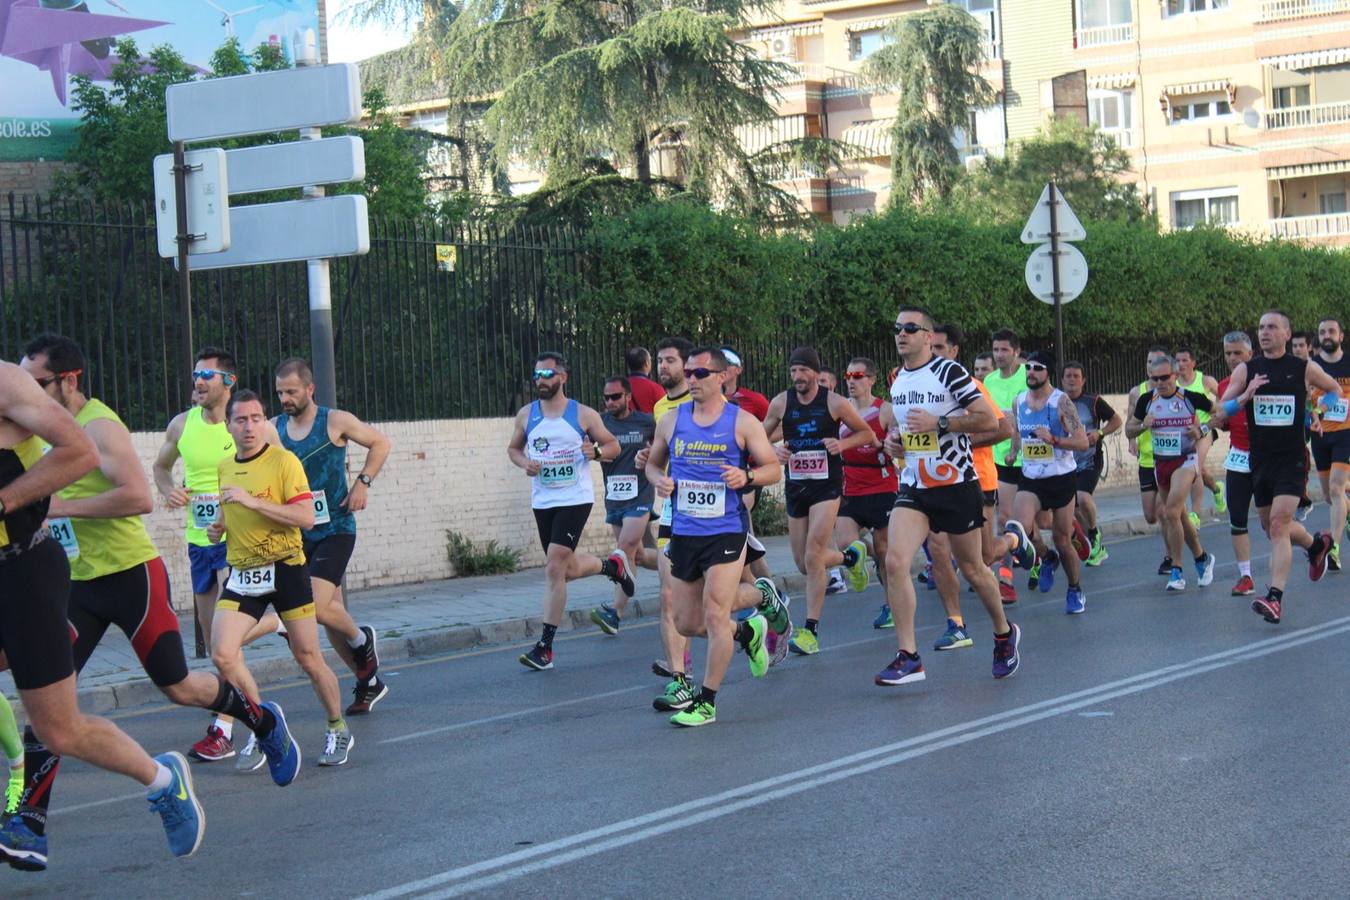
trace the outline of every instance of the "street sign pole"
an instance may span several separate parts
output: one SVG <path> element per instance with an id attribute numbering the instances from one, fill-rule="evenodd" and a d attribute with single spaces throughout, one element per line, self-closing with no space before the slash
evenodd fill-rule
<path id="1" fill-rule="evenodd" d="M 1050 199 L 1049 215 L 1050 221 L 1052 264 L 1052 282 L 1055 328 L 1055 348 L 1056 370 L 1053 378 L 1058 379 L 1063 371 L 1064 359 L 1063 308 L 1059 266 L 1060 250 L 1057 209 L 1057 186 L 1052 180 L 1049 185 Z"/>
<path id="2" fill-rule="evenodd" d="M 311 340 L 311 362 L 315 387 L 315 399 L 321 406 L 335 407 L 337 402 L 335 349 L 331 303 L 330 260 L 324 258 L 307 260 L 307 274 Z M 314 66 L 318 61 L 313 32 L 307 32 L 297 44 L 299 51 L 296 61 L 297 67 Z M 301 189 L 304 199 L 316 199 L 326 196 L 323 186 L 309 185 Z M 319 141 L 322 136 L 320 128 L 301 128 L 300 133 L 301 141 Z"/>

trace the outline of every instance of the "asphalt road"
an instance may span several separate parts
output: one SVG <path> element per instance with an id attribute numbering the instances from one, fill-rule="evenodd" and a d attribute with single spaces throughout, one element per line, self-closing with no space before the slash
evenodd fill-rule
<path id="1" fill-rule="evenodd" d="M 1024 630 L 1022 669 L 1006 682 L 990 678 L 991 632 L 972 594 L 963 597 L 977 646 L 949 653 L 923 652 L 928 681 L 896 689 L 877 688 L 871 678 L 894 654 L 893 633 L 872 631 L 879 590 L 829 600 L 817 658 L 791 658 L 757 683 L 737 655 L 712 727 L 679 731 L 649 707 L 662 682 L 646 672 L 659 646 L 651 625 L 626 628 L 616 640 L 585 632 L 558 640 L 555 671 L 531 674 L 514 661 L 520 647 L 489 648 L 389 669 L 391 694 L 371 717 L 353 722 L 358 742 L 345 769 L 316 768 L 323 718 L 307 684 L 274 689 L 305 752 L 306 768 L 292 787 L 276 789 L 264 773 L 238 774 L 231 762 L 193 766 L 209 829 L 197 857 L 173 860 L 136 784 L 68 761 L 55 790 L 50 870 L 40 875 L 0 869 L 0 897 L 402 897 L 411 896 L 724 897 L 749 893 L 865 897 L 893 895 L 1162 896 L 1345 896 L 1350 882 L 1346 818 L 1350 797 L 1347 572 L 1311 586 L 1297 561 L 1281 626 L 1269 626 L 1229 592 L 1237 567 L 1221 563 L 1214 586 L 1168 597 L 1155 571 L 1160 545 L 1152 538 L 1114 544 L 1108 564 L 1086 575 L 1087 614 L 1064 616 L 1062 581 L 1051 595 L 1027 594 L 1011 613 Z M 206 714 L 155 707 L 117 717 L 151 751 L 186 747 L 201 734 Z M 943 618 L 934 593 L 920 590 L 921 651 L 939 634 Z M 1225 527 L 1203 531 L 1220 560 L 1231 558 Z"/>

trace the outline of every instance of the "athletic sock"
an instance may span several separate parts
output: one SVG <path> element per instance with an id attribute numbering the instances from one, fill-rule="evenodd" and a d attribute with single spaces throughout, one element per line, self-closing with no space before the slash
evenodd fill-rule
<path id="1" fill-rule="evenodd" d="M 545 623 L 542 627 L 542 634 L 539 645 L 546 649 L 551 650 L 557 626 Z"/>
<path id="2" fill-rule="evenodd" d="M 843 551 L 843 564 L 848 567 L 854 566 L 858 563 L 859 555 L 856 548 L 851 545 Z"/>
<path id="3" fill-rule="evenodd" d="M 601 561 L 601 574 L 611 580 L 615 580 L 619 577 L 618 568 L 618 564 L 613 559 L 607 558 Z"/>
<path id="4" fill-rule="evenodd" d="M 1238 564 L 1240 575 L 1242 576 L 1251 577 L 1251 560 L 1246 560 L 1244 561 L 1239 561 Z"/>
<path id="5" fill-rule="evenodd" d="M 1196 556 L 1194 560 L 1197 566 L 1203 565 L 1207 560 L 1208 553 L 1207 553 Z"/>
<path id="6" fill-rule="evenodd" d="M 994 638 L 996 642 L 1007 642 L 1010 638 L 1012 633 L 1011 628 L 1006 632 L 1001 634 L 997 632 L 994 633 Z"/>
<path id="7" fill-rule="evenodd" d="M 341 716 L 337 718 L 328 720 L 328 730 L 347 730 L 347 725 L 345 721 Z"/>
<path id="8" fill-rule="evenodd" d="M 45 834 L 46 814 L 50 801 L 52 787 L 61 759 L 49 751 L 28 726 L 24 728 L 24 748 L 25 790 L 20 804 L 32 810 L 25 810 L 25 819 L 31 829 L 38 835 Z"/>
<path id="9" fill-rule="evenodd" d="M 1268 587 L 1267 598 L 1278 601 L 1282 601 L 1283 595 L 1283 590 L 1273 587 Z"/>
<path id="10" fill-rule="evenodd" d="M 747 619 L 737 623 L 734 633 L 734 638 L 743 648 L 747 648 L 753 638 L 754 632 Z"/>
<path id="11" fill-rule="evenodd" d="M 959 628 L 964 628 L 964 621 L 962 616 L 958 615 L 949 617 L 952 622 Z"/>
<path id="12" fill-rule="evenodd" d="M 715 707 L 715 701 L 717 693 L 717 689 L 711 689 L 705 686 L 700 688 L 700 693 L 699 700 Z"/>
<path id="13" fill-rule="evenodd" d="M 275 714 L 257 705 L 231 683 L 217 675 L 219 686 L 216 698 L 208 708 L 212 711 L 229 715 L 241 721 L 258 737 L 265 737 L 271 733 L 276 724 Z"/>
<path id="14" fill-rule="evenodd" d="M 213 724 L 223 732 L 224 737 L 228 740 L 232 739 L 232 730 L 233 722 L 218 715 Z"/>
<path id="15" fill-rule="evenodd" d="M 172 783 L 173 779 L 173 775 L 172 771 L 162 764 L 157 762 L 156 763 L 157 772 L 152 782 L 147 788 L 147 793 L 152 794 L 167 789 Z"/>
<path id="16" fill-rule="evenodd" d="M 367 638 L 364 629 L 357 628 L 357 637 L 347 639 L 346 644 L 353 650 L 358 649 L 365 645 Z"/>
<path id="17" fill-rule="evenodd" d="M 818 636 L 818 620 L 809 618 L 805 622 L 805 628 L 811 633 L 816 636 Z"/>

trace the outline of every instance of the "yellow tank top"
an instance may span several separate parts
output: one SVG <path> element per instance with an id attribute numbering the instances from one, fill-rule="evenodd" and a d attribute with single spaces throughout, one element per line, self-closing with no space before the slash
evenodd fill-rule
<path id="1" fill-rule="evenodd" d="M 75 542 L 63 541 L 70 559 L 72 581 L 86 581 L 127 570 L 159 556 L 139 515 L 113 519 L 71 517 Z M 101 494 L 113 489 L 113 483 L 98 467 L 61 491 L 59 496 L 67 500 L 77 500 Z M 114 411 L 98 400 L 90 399 L 75 418 L 81 428 L 96 420 L 106 419 L 123 424 Z"/>
<path id="2" fill-rule="evenodd" d="M 297 527 L 283 525 L 237 503 L 222 504 L 225 525 L 230 537 L 227 548 L 227 562 L 236 569 L 248 569 L 275 562 L 297 565 L 305 563 L 301 530 Z M 312 503 L 312 495 L 302 463 L 292 452 L 268 444 L 251 459 L 239 461 L 232 456 L 218 464 L 219 484 L 223 487 L 239 487 L 254 497 L 276 504 Z"/>
<path id="3" fill-rule="evenodd" d="M 224 422 L 209 425 L 204 421 L 201 407 L 194 407 L 187 412 L 182 432 L 176 446 L 184 463 L 184 487 L 190 494 L 219 494 L 218 467 L 221 462 L 234 456 L 235 444 Z M 189 544 L 200 546 L 210 545 L 205 530 L 194 526 L 190 503 L 186 516 L 186 539 Z"/>
<path id="4" fill-rule="evenodd" d="M 1155 466 L 1151 436 L 1151 430 L 1145 429 L 1136 437 L 1136 444 L 1138 451 L 1138 467 L 1152 470 Z M 1148 381 L 1143 381 L 1139 387 L 1140 397 L 1151 389 Z"/>

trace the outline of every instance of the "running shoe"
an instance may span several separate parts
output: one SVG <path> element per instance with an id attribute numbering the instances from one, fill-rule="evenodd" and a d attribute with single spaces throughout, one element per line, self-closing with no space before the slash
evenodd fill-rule
<path id="1" fill-rule="evenodd" d="M 1086 561 L 1086 566 L 1095 567 L 1102 565 L 1109 558 L 1109 554 L 1104 545 L 1098 540 L 1094 546 L 1092 552 Z"/>
<path id="2" fill-rule="evenodd" d="M 1301 522 L 1306 521 L 1313 506 L 1313 502 L 1305 497 L 1300 502 L 1295 514 L 1297 521 Z"/>
<path id="3" fill-rule="evenodd" d="M 1328 570 L 1335 572 L 1341 570 L 1339 554 L 1339 544 L 1333 544 L 1328 554 Z"/>
<path id="4" fill-rule="evenodd" d="M 791 629 L 790 615 L 785 596 L 778 591 L 775 584 L 771 578 L 761 577 L 755 580 L 754 585 L 760 592 L 762 599 L 756 608 L 759 614 L 763 615 L 772 630 L 779 635 L 783 635 Z"/>
<path id="5" fill-rule="evenodd" d="M 1010 623 L 1011 632 L 1007 639 L 1001 640 L 996 638 L 994 646 L 992 672 L 994 678 L 999 679 L 1005 678 L 1014 674 L 1020 666 L 1020 656 L 1019 652 L 1021 636 L 1020 627 L 1014 623 Z"/>
<path id="6" fill-rule="evenodd" d="M 20 767 L 10 769 L 5 795 L 5 800 L 3 811 L 4 815 L 12 815 L 17 812 L 25 785 L 25 770 Z"/>
<path id="7" fill-rule="evenodd" d="M 387 695 L 389 691 L 387 684 L 377 677 L 373 681 L 366 683 L 357 682 L 353 690 L 353 702 L 345 709 L 345 716 L 369 714 L 375 705 Z"/>
<path id="8" fill-rule="evenodd" d="M 877 616 L 872 623 L 873 629 L 880 629 L 893 628 L 894 624 L 891 609 L 888 603 L 883 603 Z"/>
<path id="9" fill-rule="evenodd" d="M 898 686 L 906 683 L 922 681 L 927 678 L 920 657 L 916 654 L 911 654 L 905 651 L 899 651 L 893 661 L 874 677 L 874 683 L 878 686 Z"/>
<path id="10" fill-rule="evenodd" d="M 763 677 L 769 666 L 769 659 L 764 644 L 764 636 L 769 627 L 766 619 L 761 615 L 755 615 L 745 623 L 748 636 L 741 644 L 747 655 L 751 674 L 755 678 Z"/>
<path id="11" fill-rule="evenodd" d="M 1033 590 L 1037 588 L 1039 581 L 1039 577 L 1041 565 L 1039 558 L 1029 571 L 1028 584 L 1028 588 Z"/>
<path id="12" fill-rule="evenodd" d="M 590 619 L 595 624 L 607 635 L 613 636 L 618 634 L 620 621 L 617 611 L 609 604 L 602 604 L 600 608 L 590 610 Z"/>
<path id="13" fill-rule="evenodd" d="M 0 826 L 0 858 L 9 864 L 12 868 L 25 871 L 44 871 L 47 867 L 47 840 L 45 834 L 39 835 L 30 828 L 24 814 L 28 807 L 20 807 L 11 815 L 7 815 Z M 33 815 L 40 815 L 39 810 L 33 810 Z"/>
<path id="14" fill-rule="evenodd" d="M 1193 526 L 1198 529 L 1201 527 L 1201 519 L 1198 513 L 1193 511 L 1188 514 Z"/>
<path id="15" fill-rule="evenodd" d="M 1281 613 L 1282 601 L 1266 596 L 1253 601 L 1251 605 L 1252 610 L 1263 617 L 1267 623 L 1279 624 L 1281 620 Z"/>
<path id="16" fill-rule="evenodd" d="M 1071 543 L 1080 561 L 1086 562 L 1092 554 L 1092 547 L 1091 542 L 1079 522 L 1075 519 L 1073 525 L 1073 531 L 1071 537 Z"/>
<path id="17" fill-rule="evenodd" d="M 1174 567 L 1171 571 L 1165 590 L 1172 593 L 1177 593 L 1185 591 L 1186 587 L 1186 582 L 1179 567 Z"/>
<path id="18" fill-rule="evenodd" d="M 262 752 L 255 735 L 251 733 L 245 745 L 236 758 L 236 771 L 250 772 L 258 769 L 267 762 L 266 757 Z"/>
<path id="19" fill-rule="evenodd" d="M 350 749 L 354 746 L 355 740 L 349 729 L 345 727 L 340 729 L 328 729 L 325 733 L 325 747 L 318 759 L 318 766 L 332 767 L 345 765 L 348 761 Z"/>
<path id="20" fill-rule="evenodd" d="M 379 661 L 377 641 L 377 635 L 372 626 L 360 626 L 360 631 L 364 632 L 366 639 L 360 648 L 355 648 L 353 652 L 357 668 L 355 674 L 358 681 L 370 681 L 375 675 L 379 667 Z"/>
<path id="21" fill-rule="evenodd" d="M 302 755 L 299 746 L 293 739 L 290 733 L 281 707 L 273 701 L 266 701 L 259 705 L 273 713 L 276 723 L 272 731 L 259 739 L 259 744 L 267 760 L 272 780 L 279 786 L 286 786 L 293 782 L 298 775 L 301 767 Z"/>
<path id="22" fill-rule="evenodd" d="M 1050 549 L 1041 562 L 1038 574 L 1038 588 L 1041 593 L 1048 593 L 1053 587 L 1055 580 L 1055 570 L 1059 563 L 1058 553 Z"/>
<path id="23" fill-rule="evenodd" d="M 957 625 L 955 621 L 949 618 L 945 632 L 934 642 L 934 650 L 943 651 L 964 648 L 973 646 L 973 640 L 964 629 L 963 625 Z"/>
<path id="24" fill-rule="evenodd" d="M 915 576 L 918 582 L 927 586 L 931 586 L 932 581 L 931 568 L 931 563 L 926 563 L 924 569 Z"/>
<path id="25" fill-rule="evenodd" d="M 817 636 L 808 629 L 802 628 L 794 632 L 790 642 L 790 650 L 799 655 L 813 655 L 818 653 L 820 649 Z"/>
<path id="26" fill-rule="evenodd" d="M 553 668 L 553 651 L 537 643 L 531 650 L 519 656 L 518 661 L 528 668 L 539 671 Z"/>
<path id="27" fill-rule="evenodd" d="M 1171 574 L 1173 567 L 1173 562 L 1170 556 L 1164 556 L 1162 561 L 1158 567 L 1157 574 L 1162 576 L 1166 576 Z"/>
<path id="28" fill-rule="evenodd" d="M 1224 482 L 1217 482 L 1212 493 L 1213 497 L 1215 511 L 1217 515 L 1222 515 L 1226 513 L 1228 509 Z"/>
<path id="29" fill-rule="evenodd" d="M 1250 575 L 1242 575 L 1232 588 L 1231 596 L 1248 596 L 1254 594 L 1254 583 Z"/>
<path id="30" fill-rule="evenodd" d="M 210 762 L 222 760 L 234 756 L 236 752 L 229 737 L 226 737 L 223 731 L 213 723 L 208 728 L 205 736 L 193 745 L 188 752 L 190 756 L 204 762 Z"/>
<path id="31" fill-rule="evenodd" d="M 856 540 L 849 544 L 847 549 L 855 551 L 856 558 L 854 563 L 845 567 L 848 577 L 849 585 L 854 592 L 861 592 L 867 589 L 869 578 L 866 568 L 867 554 L 866 544 L 860 540 Z"/>
<path id="32" fill-rule="evenodd" d="M 197 852 L 205 832 L 205 815 L 195 795 L 190 769 L 185 756 L 176 752 L 166 752 L 155 757 L 156 761 L 170 770 L 172 779 L 169 785 L 148 795 L 150 810 L 160 816 L 165 830 L 171 852 L 178 857 L 188 857 Z"/>
<path id="33" fill-rule="evenodd" d="M 1332 547 L 1332 543 L 1330 535 L 1324 532 L 1318 532 L 1313 535 L 1313 542 L 1307 553 L 1309 564 L 1309 577 L 1311 581 L 1318 582 L 1325 574 L 1329 564 L 1329 554 Z"/>
<path id="34" fill-rule="evenodd" d="M 1198 586 L 1203 587 L 1207 586 L 1213 582 L 1216 560 L 1212 553 L 1206 552 L 1204 562 L 1196 562 L 1197 580 Z"/>
<path id="35" fill-rule="evenodd" d="M 654 699 L 652 703 L 654 710 L 666 712 L 681 711 L 689 708 L 694 703 L 697 692 L 697 688 L 684 679 L 672 679 L 666 686 L 662 694 Z"/>
<path id="36" fill-rule="evenodd" d="M 699 698 L 690 708 L 674 714 L 670 719 L 671 724 L 682 727 L 698 727 L 714 723 L 716 719 L 714 705 Z"/>
<path id="37" fill-rule="evenodd" d="M 1017 539 L 1017 546 L 1011 553 L 1013 559 L 1018 567 L 1029 570 L 1033 570 L 1037 561 L 1035 548 L 1031 543 L 1024 527 L 1019 520 L 1010 520 L 1005 524 L 1004 533 L 1014 535 Z"/>
<path id="38" fill-rule="evenodd" d="M 1082 614 L 1085 610 L 1086 599 L 1081 587 L 1073 587 L 1071 586 L 1067 589 L 1065 603 L 1065 614 L 1072 615 Z"/>
<path id="39" fill-rule="evenodd" d="M 789 621 L 788 630 L 780 635 L 776 633 L 770 628 L 765 637 L 765 644 L 769 657 L 769 666 L 773 667 L 779 664 L 787 657 L 794 632 L 794 628 Z"/>
<path id="40" fill-rule="evenodd" d="M 674 671 L 666 660 L 657 660 L 652 663 L 651 669 L 654 674 L 660 677 L 669 679 L 674 677 L 676 673 Z M 684 655 L 684 673 L 687 675 L 692 675 L 692 658 L 690 653 L 687 649 Z"/>
<path id="41" fill-rule="evenodd" d="M 1004 605 L 1010 605 L 1017 602 L 1017 595 L 1015 588 L 1012 584 L 999 581 L 999 588 L 1001 600 Z"/>
<path id="42" fill-rule="evenodd" d="M 828 596 L 848 592 L 848 585 L 843 574 L 840 569 L 836 567 L 829 570 L 827 584 L 825 592 Z"/>
<path id="43" fill-rule="evenodd" d="M 626 597 L 633 598 L 636 588 L 636 584 L 633 569 L 625 552 L 621 548 L 617 548 L 607 557 L 607 561 L 614 563 L 615 573 L 610 576 L 610 580 L 620 587 Z"/>

